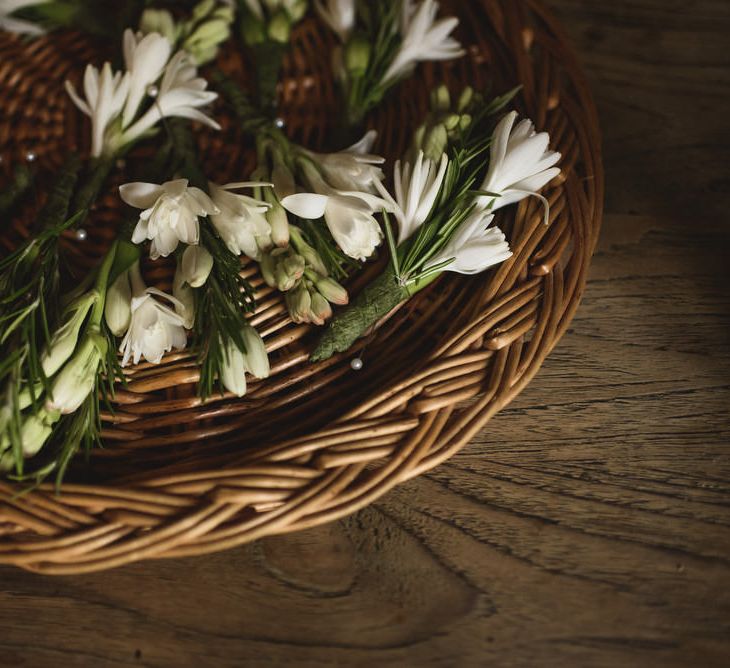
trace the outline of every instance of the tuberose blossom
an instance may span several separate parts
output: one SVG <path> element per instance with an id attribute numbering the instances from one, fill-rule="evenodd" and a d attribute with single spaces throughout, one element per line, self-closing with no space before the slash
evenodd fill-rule
<path id="1" fill-rule="evenodd" d="M 240 182 L 221 186 L 213 183 L 209 184 L 211 196 L 217 210 L 211 217 L 211 221 L 231 253 L 238 255 L 242 253 L 255 260 L 260 260 L 262 252 L 272 247 L 271 234 L 271 227 L 266 217 L 267 211 L 271 208 L 271 204 L 233 191 L 241 189 L 256 187 L 271 187 L 271 184 L 256 182 Z"/>
<path id="2" fill-rule="evenodd" d="M 217 98 L 217 93 L 207 90 L 207 80 L 197 76 L 197 69 L 187 52 L 180 51 L 172 57 L 166 68 L 154 103 L 138 121 L 124 131 L 120 141 L 122 146 L 135 141 L 155 127 L 161 119 L 172 117 L 186 118 L 200 122 L 219 131 L 220 125 L 198 109 L 210 104 Z"/>
<path id="3" fill-rule="evenodd" d="M 147 96 L 148 88 L 159 79 L 170 58 L 172 47 L 171 42 L 161 34 L 154 32 L 144 35 L 136 35 L 132 30 L 126 29 L 123 36 L 123 49 L 125 66 L 130 78 L 129 91 L 123 111 L 123 124 L 126 128 L 134 121 L 142 101 Z"/>
<path id="4" fill-rule="evenodd" d="M 153 364 L 159 364 L 164 354 L 173 349 L 184 349 L 187 341 L 183 317 L 159 300 L 166 300 L 174 306 L 178 305 L 176 299 L 155 288 L 150 288 L 145 285 L 140 273 L 138 263 L 130 271 L 132 290 L 131 319 L 129 327 L 120 347 L 120 351 L 123 355 L 122 366 L 127 366 L 131 360 L 136 365 L 142 358 Z"/>
<path id="5" fill-rule="evenodd" d="M 315 0 L 315 9 L 324 22 L 335 32 L 343 43 L 347 42 L 355 26 L 356 20 L 356 0 Z"/>
<path id="6" fill-rule="evenodd" d="M 383 83 L 391 82 L 409 74 L 419 62 L 428 61 L 449 60 L 463 56 L 465 52 L 460 43 L 450 35 L 459 23 L 457 17 L 449 17 L 436 20 L 440 4 L 435 0 L 423 0 L 415 6 L 412 0 L 403 0 L 403 5 L 400 23 L 402 42 L 392 62 L 383 78 Z"/>
<path id="7" fill-rule="evenodd" d="M 261 337 L 253 327 L 247 325 L 243 330 L 242 335 L 245 346 L 245 352 L 242 351 L 230 340 L 224 349 L 224 364 L 221 370 L 221 382 L 225 388 L 240 398 L 245 395 L 247 390 L 246 373 L 250 373 L 256 378 L 262 379 L 270 376 L 270 366 L 264 343 Z"/>
<path id="8" fill-rule="evenodd" d="M 136 182 L 120 186 L 120 195 L 124 202 L 136 208 L 143 210 L 133 233 L 132 242 L 139 244 L 148 239 L 152 241 L 149 255 L 153 260 L 162 257 L 166 257 L 176 250 L 179 242 L 197 246 L 199 242 L 199 217 L 220 213 L 219 209 L 207 194 L 198 188 L 188 186 L 187 179 L 178 179 L 161 185 Z"/>
<path id="9" fill-rule="evenodd" d="M 394 213 L 399 224 L 399 245 L 408 240 L 424 223 L 433 209 L 442 186 L 448 166 L 448 156 L 444 152 L 438 164 L 424 157 L 424 152 L 420 151 L 416 162 L 413 166 L 407 162 L 403 166 L 400 160 L 396 162 L 394 174 L 395 200 L 382 184 L 376 184 L 381 195 L 393 205 Z"/>
<path id="10" fill-rule="evenodd" d="M 92 156 L 113 155 L 125 146 L 138 140 L 152 131 L 162 118 L 181 117 L 199 121 L 216 129 L 221 126 L 198 109 L 217 99 L 217 93 L 207 90 L 207 81 L 197 76 L 197 69 L 186 52 L 180 51 L 167 61 L 172 47 L 165 37 L 156 33 L 137 38 L 129 29 L 124 36 L 124 51 L 127 72 L 114 72 L 108 62 L 100 70 L 90 64 L 86 68 L 83 85 L 85 98 L 81 97 L 72 83 L 66 81 L 66 89 L 75 105 L 92 120 Z M 144 100 L 155 98 L 139 118 Z M 159 89 L 154 85 L 162 75 Z"/>
<path id="11" fill-rule="evenodd" d="M 537 195 L 540 190 L 561 172 L 560 168 L 555 166 L 561 158 L 560 153 L 549 150 L 550 139 L 548 133 L 536 133 L 533 123 L 527 118 L 514 127 L 515 122 L 518 116 L 517 112 L 510 112 L 500 122 L 493 133 L 490 162 L 488 173 L 481 189 L 500 196 L 498 197 L 483 196 L 478 199 L 481 207 L 489 207 L 494 210 L 516 203 L 529 196 Z"/>
<path id="12" fill-rule="evenodd" d="M 328 154 L 322 154 L 311 152 L 305 152 L 318 166 L 327 182 L 335 188 L 340 190 L 366 192 L 374 192 L 377 185 L 385 176 L 379 166 L 385 162 L 385 158 L 370 153 L 377 137 L 377 131 L 371 130 L 358 142 L 345 150 Z"/>
<path id="13" fill-rule="evenodd" d="M 511 257 L 512 253 L 504 234 L 497 227 L 490 227 L 494 217 L 490 212 L 480 209 L 471 214 L 452 236 L 447 245 L 433 258 L 429 262 L 425 269 L 435 268 L 445 262 L 452 261 L 441 270 L 468 275 L 478 274 L 495 265 L 502 263 Z"/>
<path id="14" fill-rule="evenodd" d="M 48 0 L 0 0 L 0 29 L 9 32 L 21 34 L 38 35 L 44 32 L 41 27 L 29 21 L 12 17 L 13 13 L 23 8 L 41 4 Z"/>
<path id="15" fill-rule="evenodd" d="M 327 184 L 319 172 L 311 163 L 304 162 L 302 168 L 311 191 L 285 196 L 281 202 L 285 209 L 302 218 L 315 220 L 324 217 L 326 223 L 335 240 L 344 253 L 357 260 L 364 261 L 373 255 L 376 247 L 382 242 L 383 234 L 374 214 L 384 210 L 392 211 L 392 205 L 384 199 L 369 193 L 353 191 L 340 191 Z"/>
<path id="16" fill-rule="evenodd" d="M 92 125 L 92 139 L 91 154 L 94 158 L 102 155 L 106 146 L 107 132 L 110 126 L 121 114 L 129 92 L 130 78 L 129 73 L 114 72 L 110 63 L 106 62 L 100 70 L 90 64 L 86 67 L 83 83 L 85 99 L 81 98 L 73 84 L 69 81 L 65 81 L 65 87 L 74 104 L 85 114 L 90 117 Z"/>

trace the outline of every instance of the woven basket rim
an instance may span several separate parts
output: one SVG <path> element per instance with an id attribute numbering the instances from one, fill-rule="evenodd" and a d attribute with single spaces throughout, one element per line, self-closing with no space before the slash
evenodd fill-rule
<path id="1" fill-rule="evenodd" d="M 544 191 L 551 204 L 551 225 L 544 230 L 539 203 L 526 201 L 508 215 L 516 256 L 479 285 L 479 295 L 467 298 L 476 283 L 451 278 L 435 293 L 412 307 L 427 312 L 451 300 L 470 309 L 469 320 L 460 321 L 436 342 L 421 361 L 380 391 L 374 390 L 321 428 L 298 434 L 246 452 L 213 458 L 199 470 L 186 466 L 119 478 L 103 484 L 66 483 L 60 496 L 47 484 L 19 498 L 14 486 L 0 481 L 0 562 L 51 574 L 82 573 L 110 568 L 141 559 L 196 555 L 219 551 L 265 536 L 306 528 L 346 516 L 379 498 L 392 488 L 431 469 L 461 450 L 491 419 L 526 387 L 567 329 L 579 304 L 601 223 L 604 182 L 598 117 L 590 91 L 558 23 L 537 0 L 480 0 L 464 10 L 468 21 L 472 11 L 490 20 L 486 32 L 500 41 L 490 47 L 490 66 L 525 84 L 519 106 L 542 128 L 548 129 L 563 154 L 564 174 Z M 325 377 L 335 388 L 346 372 L 347 355 L 306 374 L 302 397 L 312 396 L 309 387 Z M 235 404 L 225 401 L 211 407 L 206 444 L 229 433 L 215 430 L 226 410 L 237 420 Z M 0 89 L 9 82 L 1 57 L 19 47 L 16 39 L 0 36 Z M 165 374 L 140 366 L 131 385 L 145 389 Z M 378 336 L 381 345 L 410 319 L 424 314 L 400 313 Z M 171 382 L 191 375 L 185 357 L 171 357 Z M 294 102 L 308 85 L 302 76 L 282 84 Z M 9 140 L 7 120 L 0 115 L 0 156 L 5 142 L 20 151 L 23 143 Z M 266 383 L 253 389 L 254 400 L 267 404 Z M 296 348 L 281 364 L 301 364 L 302 349 Z M 273 341 L 290 336 L 292 330 L 274 328 Z M 135 396 L 122 394 L 123 405 L 136 410 Z M 74 137 L 81 134 L 63 121 L 61 131 Z M 392 132 L 393 116 L 384 116 L 385 133 Z M 319 34 L 310 23 L 304 40 Z M 283 372 L 280 384 L 285 387 L 290 378 Z M 479 25 L 472 29 L 484 39 Z M 134 415 L 144 423 L 144 412 Z"/>

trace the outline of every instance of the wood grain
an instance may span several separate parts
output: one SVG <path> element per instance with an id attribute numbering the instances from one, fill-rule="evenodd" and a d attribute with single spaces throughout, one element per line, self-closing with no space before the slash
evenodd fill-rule
<path id="1" fill-rule="evenodd" d="M 338 666 L 724 666 L 730 655 L 730 285 L 728 256 L 730 68 L 730 7 L 725 0 L 615 0 L 551 0 L 577 46 L 594 87 L 603 122 L 608 176 L 607 218 L 586 297 L 572 328 L 531 386 L 467 450 L 433 472 L 401 487 L 371 508 L 332 526 L 268 540 L 227 553 L 194 559 L 144 563 L 101 574 L 51 579 L 7 568 L 0 569 L 0 664 L 11 666 Z"/>

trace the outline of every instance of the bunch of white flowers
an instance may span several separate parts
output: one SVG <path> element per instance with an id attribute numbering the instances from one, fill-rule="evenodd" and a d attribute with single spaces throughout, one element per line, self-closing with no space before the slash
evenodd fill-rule
<path id="1" fill-rule="evenodd" d="M 217 94 L 207 90 L 207 81 L 197 76 L 197 69 L 188 53 L 184 49 L 171 56 L 172 46 L 169 40 L 158 32 L 142 35 L 127 29 L 124 34 L 123 47 L 125 66 L 125 72 L 114 72 L 109 62 L 105 63 L 100 70 L 89 63 L 86 69 L 83 82 L 84 98 L 78 93 L 73 83 L 66 81 L 66 88 L 75 105 L 92 120 L 92 140 L 91 153 L 93 157 L 111 157 L 153 131 L 163 118 L 180 117 L 199 121 L 216 129 L 221 127 L 199 109 L 216 100 Z"/>

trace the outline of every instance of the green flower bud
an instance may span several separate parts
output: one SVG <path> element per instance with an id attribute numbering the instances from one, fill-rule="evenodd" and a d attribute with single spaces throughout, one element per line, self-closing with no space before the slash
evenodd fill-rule
<path id="1" fill-rule="evenodd" d="M 180 30 L 176 24 L 172 15 L 169 11 L 162 9 L 146 9 L 142 14 L 139 28 L 142 33 L 147 34 L 154 32 L 161 34 L 165 37 L 173 44 L 177 42 Z"/>
<path id="2" fill-rule="evenodd" d="M 448 87 L 443 84 L 432 90 L 431 95 L 431 105 L 433 110 L 437 111 L 446 112 L 450 110 L 451 106 L 451 96 Z"/>
<path id="3" fill-rule="evenodd" d="M 287 212 L 276 200 L 266 214 L 266 218 L 271 228 L 271 238 L 273 243 L 278 247 L 285 248 L 289 245 L 290 237 L 290 229 Z M 266 191 L 271 191 L 271 188 L 267 188 Z M 276 199 L 274 195 L 272 199 Z"/>
<path id="4" fill-rule="evenodd" d="M 23 453 L 26 458 L 32 457 L 38 453 L 51 435 L 53 430 L 53 426 L 60 418 L 60 412 L 56 411 L 50 411 L 45 408 L 41 408 L 36 414 L 31 415 L 25 419 L 21 427 L 20 433 Z"/>
<path id="5" fill-rule="evenodd" d="M 339 305 L 345 305 L 349 303 L 349 296 L 345 288 L 332 278 L 324 278 L 316 281 L 315 286 L 319 293 L 331 303 Z"/>
<path id="6" fill-rule="evenodd" d="M 52 398 L 48 399 L 45 407 L 49 410 L 56 410 L 63 414 L 69 414 L 75 412 L 94 389 L 101 362 L 106 353 L 100 335 L 87 335 L 76 353 L 64 366 L 55 378 L 52 387 Z"/>
<path id="7" fill-rule="evenodd" d="M 305 15 L 308 9 L 308 4 L 307 0 L 289 0 L 288 4 L 288 12 L 293 24 L 294 23 L 299 22 Z"/>
<path id="8" fill-rule="evenodd" d="M 244 328 L 243 335 L 246 351 L 244 355 L 244 364 L 248 372 L 258 379 L 268 378 L 270 374 L 270 365 L 264 342 L 258 332 L 252 327 L 249 326 Z"/>
<path id="9" fill-rule="evenodd" d="M 458 101 L 456 110 L 460 113 L 464 112 L 469 108 L 471 104 L 474 99 L 474 89 L 469 86 L 464 89 L 461 94 Z"/>
<path id="10" fill-rule="evenodd" d="M 132 297 L 128 271 L 124 271 L 107 290 L 104 313 L 106 322 L 111 332 L 116 336 L 122 336 L 128 329 L 131 319 L 131 303 Z"/>
<path id="11" fill-rule="evenodd" d="M 193 9 L 191 15 L 192 21 L 199 22 L 206 18 L 216 7 L 217 3 L 217 0 L 201 0 Z"/>
<path id="12" fill-rule="evenodd" d="M 292 244 L 298 253 L 305 259 L 306 265 L 312 269 L 321 276 L 328 276 L 328 271 L 318 252 L 304 240 L 301 230 L 292 225 L 290 230 Z"/>
<path id="13" fill-rule="evenodd" d="M 444 120 L 444 125 L 447 131 L 450 132 L 456 129 L 460 125 L 461 117 L 457 114 L 449 114 Z"/>
<path id="14" fill-rule="evenodd" d="M 272 253 L 264 253 L 259 265 L 263 277 L 267 285 L 272 288 L 275 288 L 277 284 L 275 273 L 276 263 Z"/>
<path id="15" fill-rule="evenodd" d="M 313 318 L 313 323 L 320 326 L 325 324 L 325 322 L 331 318 L 333 314 L 329 301 L 318 292 L 314 292 L 311 296 L 311 311 Z"/>
<path id="16" fill-rule="evenodd" d="M 286 11 L 279 11 L 274 14 L 269 23 L 267 33 L 268 37 L 273 41 L 284 44 L 289 43 L 291 31 L 291 21 Z"/>
<path id="17" fill-rule="evenodd" d="M 99 293 L 92 290 L 71 304 L 66 311 L 64 324 L 54 333 L 50 345 L 43 355 L 41 362 L 44 374 L 48 377 L 53 376 L 71 357 L 77 345 L 80 330 L 91 308 L 99 299 Z"/>
<path id="18" fill-rule="evenodd" d="M 312 300 L 309 292 L 304 284 L 300 283 L 296 288 L 287 293 L 286 297 L 286 301 L 290 316 L 295 323 L 299 324 L 311 321 L 311 314 Z"/>
<path id="19" fill-rule="evenodd" d="M 348 43 L 345 48 L 344 55 L 345 68 L 347 72 L 351 77 L 356 78 L 364 76 L 368 68 L 370 62 L 372 47 L 368 39 L 361 36 L 354 36 Z"/>
<path id="20" fill-rule="evenodd" d="M 436 162 L 440 159 L 441 155 L 445 152 L 448 144 L 448 134 L 444 125 L 440 124 L 431 129 L 425 137 L 423 148 L 425 156 Z"/>
<path id="21" fill-rule="evenodd" d="M 466 131 L 471 126 L 473 121 L 473 117 L 468 114 L 463 114 L 460 118 L 459 126 L 462 131 Z"/>

